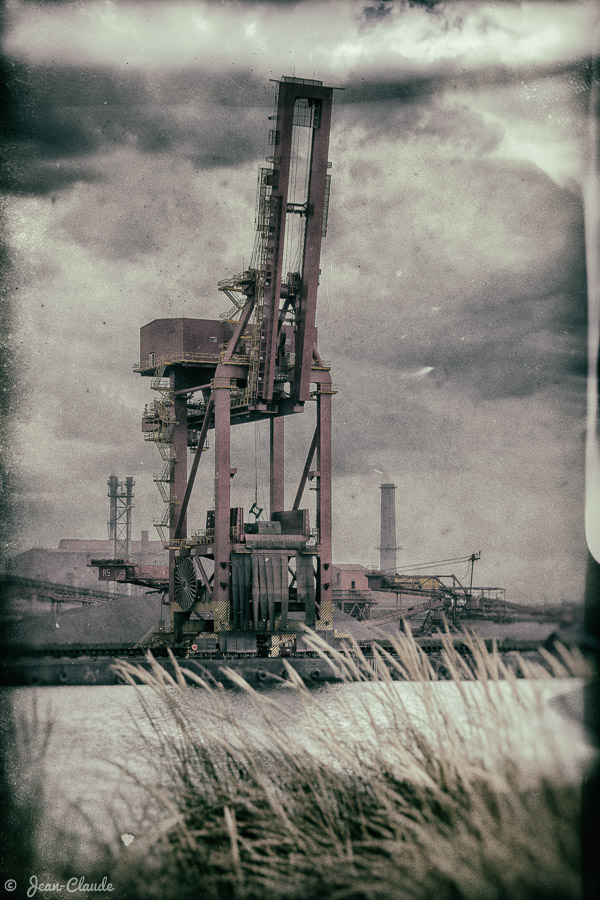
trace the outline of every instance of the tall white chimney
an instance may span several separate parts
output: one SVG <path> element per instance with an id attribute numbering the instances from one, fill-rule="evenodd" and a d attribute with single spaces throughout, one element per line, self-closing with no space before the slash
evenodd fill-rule
<path id="1" fill-rule="evenodd" d="M 397 545 L 395 511 L 395 495 L 396 485 L 392 483 L 380 484 L 381 496 L 381 523 L 380 548 L 380 568 L 384 573 L 395 574 L 397 570 Z"/>

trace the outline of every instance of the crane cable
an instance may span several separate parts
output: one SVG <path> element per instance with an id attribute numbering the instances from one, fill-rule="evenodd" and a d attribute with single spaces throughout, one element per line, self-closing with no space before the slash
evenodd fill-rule
<path id="1" fill-rule="evenodd" d="M 399 574 L 406 569 L 412 569 L 414 570 L 427 568 L 433 566 L 449 565 L 451 564 L 463 562 L 470 562 L 472 558 L 472 555 L 460 557 L 437 560 L 423 563 L 407 564 L 400 567 L 398 571 Z"/>
<path id="2" fill-rule="evenodd" d="M 258 420 L 255 424 L 255 443 L 254 452 L 255 484 L 254 502 L 256 507 L 258 507 L 258 465 L 259 449 L 259 445 Z"/>

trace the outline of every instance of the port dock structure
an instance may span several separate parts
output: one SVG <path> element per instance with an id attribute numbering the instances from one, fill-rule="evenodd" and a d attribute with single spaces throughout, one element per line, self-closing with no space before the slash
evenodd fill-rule
<path id="1" fill-rule="evenodd" d="M 142 427 L 146 438 L 155 442 L 163 461 L 163 473 L 154 477 L 165 502 L 164 517 L 156 524 L 170 552 L 169 599 L 173 631 L 179 640 L 203 630 L 218 633 L 221 647 L 251 653 L 266 650 L 272 656 L 300 647 L 304 625 L 333 640 L 331 513 L 331 401 L 334 393 L 329 366 L 322 360 L 317 347 L 316 313 L 321 242 L 327 230 L 330 183 L 328 155 L 333 89 L 316 80 L 287 77 L 277 83 L 277 101 L 269 141 L 273 151 L 259 171 L 255 225 L 257 235 L 249 268 L 217 285 L 233 306 L 218 319 L 171 318 L 154 320 L 141 328 L 139 374 L 150 378 L 159 398 L 145 410 Z M 247 513 L 232 502 L 231 429 L 236 424 L 269 420 L 270 434 L 268 520 L 255 503 Z M 303 412 L 310 403 L 316 408 L 314 428 L 292 502 L 285 500 L 285 417 Z M 214 507 L 208 508 L 202 526 L 190 534 L 188 516 L 196 475 L 211 430 L 214 434 Z M 308 479 L 316 493 L 316 521 L 311 528 L 308 510 L 301 505 Z M 190 468 L 187 464 L 188 448 L 194 452 Z"/>
<path id="2" fill-rule="evenodd" d="M 123 661 L 132 663 L 147 671 L 151 668 L 146 647 L 98 644 L 94 646 L 8 647 L 0 663 L 0 686 L 114 685 L 125 683 L 118 673 L 118 662 Z M 289 680 L 288 666 L 308 685 L 344 680 L 335 659 L 318 655 L 309 649 L 289 655 L 284 651 L 280 656 L 258 656 L 236 652 L 221 653 L 208 649 L 208 645 L 195 651 L 188 647 L 172 647 L 172 658 L 166 646 L 156 647 L 151 651 L 155 660 L 172 677 L 176 677 L 175 661 L 180 668 L 233 688 L 237 683 L 228 676 L 231 669 L 253 686 L 269 686 Z M 520 654 L 542 665 L 547 664 L 549 652 L 560 658 L 560 644 L 552 634 L 546 641 L 523 638 L 486 639 L 483 643 L 488 651 L 500 655 L 507 665 L 518 672 Z M 444 679 L 448 676 L 443 660 L 444 648 L 450 640 L 458 653 L 468 662 L 471 657 L 471 646 L 463 635 L 438 635 L 417 639 L 418 646 L 428 657 L 434 670 Z M 359 641 L 359 646 L 368 664 L 374 669 L 375 663 L 371 642 Z M 378 655 L 379 663 L 396 656 L 395 646 L 384 641 L 377 643 L 385 652 L 384 656 Z M 391 664 L 389 674 L 398 679 L 399 674 Z M 579 646 L 579 642 L 567 641 L 565 646 L 573 648 Z M 352 648 L 348 647 L 346 652 L 352 655 Z M 337 645 L 343 648 L 343 639 Z"/>

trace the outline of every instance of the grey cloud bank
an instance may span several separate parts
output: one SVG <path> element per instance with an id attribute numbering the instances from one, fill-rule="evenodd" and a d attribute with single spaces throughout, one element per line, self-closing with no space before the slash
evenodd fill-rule
<path id="1" fill-rule="evenodd" d="M 57 537 L 105 537 L 105 480 L 112 471 L 136 478 L 136 529 L 147 528 L 162 514 L 151 476 L 161 465 L 139 432 L 140 411 L 151 392 L 133 372 L 141 324 L 161 316 L 215 317 L 225 309 L 215 282 L 248 262 L 252 248 L 256 168 L 265 154 L 272 100 L 271 78 L 291 73 L 295 58 L 281 56 L 282 37 L 296 47 L 301 35 L 320 34 L 314 61 L 299 54 L 296 73 L 347 87 L 337 95 L 330 157 L 333 163 L 329 233 L 324 245 L 318 319 L 321 352 L 333 365 L 336 396 L 334 446 L 334 555 L 338 561 L 377 562 L 379 482 L 396 481 L 401 559 L 456 557 L 482 548 L 481 580 L 506 585 L 513 599 L 553 600 L 580 596 L 583 573 L 583 457 L 586 303 L 580 178 L 585 156 L 587 90 L 585 61 L 574 61 L 574 48 L 585 45 L 583 4 L 552 4 L 524 4 L 520 19 L 502 4 L 496 24 L 480 4 L 394 5 L 337 5 L 337 22 L 325 38 L 332 14 L 317 3 L 268 6 L 200 4 L 195 29 L 221 35 L 223 50 L 190 56 L 185 38 L 179 68 L 156 49 L 190 26 L 190 7 L 173 5 L 167 28 L 164 9 L 142 4 L 114 8 L 114 22 L 96 18 L 96 42 L 85 59 L 84 3 L 74 7 L 69 53 L 58 9 L 44 12 L 37 31 L 27 9 L 14 14 L 4 47 L 11 103 L 4 191 L 19 366 L 18 416 L 13 429 L 18 455 L 20 545 L 56 545 Z M 290 457 L 304 455 L 306 422 L 289 423 Z M 128 67 L 108 40 L 120 27 L 135 52 Z M 496 69 L 461 42 L 473 34 L 502 64 Z M 146 58 L 131 27 L 146 10 Z M 239 475 L 237 491 L 251 502 L 253 475 Z M 234 37 L 254 21 L 256 28 L 237 55 Z M 240 430 L 234 450 L 239 459 L 252 436 Z M 208 504 L 212 487 L 201 480 L 198 510 Z M 510 53 L 503 39 L 509 23 L 517 31 Z M 393 45 L 402 30 L 404 44 L 394 57 Z M 327 46 L 330 62 L 318 70 Z"/>

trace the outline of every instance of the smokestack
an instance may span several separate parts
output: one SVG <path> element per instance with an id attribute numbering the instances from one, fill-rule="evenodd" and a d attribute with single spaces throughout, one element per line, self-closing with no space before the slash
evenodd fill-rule
<path id="1" fill-rule="evenodd" d="M 149 532 L 146 530 L 141 530 L 141 543 L 140 564 L 142 568 L 148 563 L 149 559 Z"/>
<path id="2" fill-rule="evenodd" d="M 126 546 L 126 551 L 125 555 L 128 560 L 131 556 L 131 512 L 133 505 L 133 487 L 135 483 L 133 477 L 126 477 L 125 486 L 126 520 L 125 530 Z"/>
<path id="3" fill-rule="evenodd" d="M 108 481 L 108 491 L 110 514 L 108 525 L 109 539 L 112 546 L 113 558 L 124 558 L 129 559 L 131 554 L 131 511 L 133 507 L 133 488 L 135 483 L 133 477 L 127 477 L 125 482 L 120 482 L 117 475 L 110 475 Z"/>
<path id="4" fill-rule="evenodd" d="M 397 570 L 397 545 L 395 511 L 395 496 L 396 484 L 380 484 L 381 496 L 381 527 L 380 552 L 380 569 L 386 573 L 395 574 Z"/>
<path id="5" fill-rule="evenodd" d="M 111 545 L 111 550 L 114 558 L 116 555 L 116 545 L 115 547 L 116 537 L 117 507 L 118 481 L 118 477 L 111 474 L 107 483 L 108 487 L 109 507 L 108 538 Z"/>

